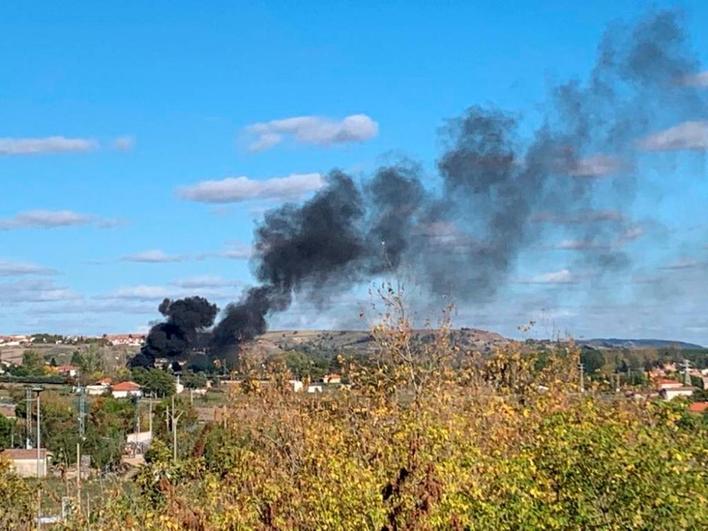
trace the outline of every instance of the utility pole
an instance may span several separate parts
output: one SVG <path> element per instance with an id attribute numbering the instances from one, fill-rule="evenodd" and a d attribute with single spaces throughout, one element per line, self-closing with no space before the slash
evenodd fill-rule
<path id="1" fill-rule="evenodd" d="M 39 530 L 41 527 L 41 511 L 42 489 L 41 484 L 39 480 L 41 476 L 41 411 L 40 394 L 43 389 L 41 386 L 36 386 L 30 389 L 29 397 L 31 402 L 31 392 L 36 390 L 36 402 L 37 428 L 36 443 L 37 447 L 36 460 L 36 473 L 38 482 L 37 491 L 37 526 Z M 31 407 L 28 407 L 27 413 L 31 415 Z"/>
<path id="2" fill-rule="evenodd" d="M 153 424 L 152 405 L 152 398 L 148 398 L 149 410 L 149 431 L 151 435 L 150 436 L 152 439 Z"/>
<path id="3" fill-rule="evenodd" d="M 585 390 L 584 385 L 584 367 L 581 361 L 578 365 L 579 373 L 579 380 L 580 392 L 583 394 Z"/>
<path id="4" fill-rule="evenodd" d="M 171 419 L 173 439 L 173 462 L 176 463 L 177 461 L 177 424 L 180 417 L 181 417 L 183 413 L 182 411 L 179 415 L 175 415 L 176 410 L 175 407 L 175 396 L 173 393 L 171 402 L 172 406 L 171 411 Z"/>
<path id="5" fill-rule="evenodd" d="M 37 393 L 37 406 L 36 410 L 37 414 L 37 478 L 40 479 L 41 461 L 41 424 L 40 401 L 40 390 Z"/>
<path id="6" fill-rule="evenodd" d="M 83 387 L 79 385 L 79 413 L 78 417 L 79 439 L 76 446 L 76 470 L 77 476 L 76 480 L 77 496 L 77 508 L 80 515 L 81 511 L 81 444 L 85 437 L 85 396 Z"/>
<path id="7" fill-rule="evenodd" d="M 691 384 L 690 376 L 689 372 L 690 368 L 690 364 L 689 360 L 685 359 L 683 361 L 684 384 L 686 386 L 690 386 Z"/>
<path id="8" fill-rule="evenodd" d="M 26 449 L 31 449 L 32 419 L 31 420 L 32 413 L 32 404 L 33 400 L 32 395 L 32 389 L 29 385 L 26 389 L 26 396 L 25 400 L 26 404 L 25 415 L 26 419 L 25 425 L 26 429 L 25 446 Z"/>

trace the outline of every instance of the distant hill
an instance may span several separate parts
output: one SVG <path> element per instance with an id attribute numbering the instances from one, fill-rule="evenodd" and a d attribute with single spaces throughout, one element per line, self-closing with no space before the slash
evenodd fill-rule
<path id="1" fill-rule="evenodd" d="M 593 338 L 595 339 L 581 340 L 576 341 L 577 344 L 591 346 L 597 348 L 603 348 L 614 349 L 618 348 L 637 349 L 652 349 L 671 348 L 681 350 L 686 350 L 703 349 L 704 347 L 700 345 L 680 341 L 676 341 L 655 339 L 630 339 L 608 338 Z"/>
<path id="2" fill-rule="evenodd" d="M 372 351 L 375 347 L 374 339 L 368 331 L 364 330 L 274 330 L 257 337 L 246 345 L 246 349 L 255 352 L 270 355 L 292 351 L 309 352 L 332 356 L 339 354 L 364 354 Z M 451 330 L 452 339 L 457 345 L 488 353 L 496 346 L 511 342 L 499 334 L 482 330 L 469 328 Z M 432 339 L 435 331 L 419 329 L 413 331 L 414 340 L 425 341 Z"/>

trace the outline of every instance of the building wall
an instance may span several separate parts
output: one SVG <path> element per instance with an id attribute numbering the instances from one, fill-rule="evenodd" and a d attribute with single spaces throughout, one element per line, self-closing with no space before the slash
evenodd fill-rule
<path id="1" fill-rule="evenodd" d="M 37 459 L 15 459 L 11 461 L 13 468 L 18 475 L 22 477 L 37 477 Z M 47 474 L 47 464 L 45 459 L 42 459 L 40 463 L 40 477 L 45 477 Z"/>

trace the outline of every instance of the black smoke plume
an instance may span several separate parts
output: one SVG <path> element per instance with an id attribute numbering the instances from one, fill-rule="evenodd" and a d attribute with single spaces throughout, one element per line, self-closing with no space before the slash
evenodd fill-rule
<path id="1" fill-rule="evenodd" d="M 204 298 L 196 296 L 174 301 L 165 298 L 159 307 L 160 313 L 166 317 L 166 321 L 152 327 L 140 352 L 130 360 L 130 366 L 153 367 L 157 358 L 165 358 L 171 361 L 185 360 L 188 355 L 192 355 L 197 348 L 206 347 L 205 336 L 206 330 L 213 325 L 218 309 L 216 305 L 210 303 Z"/>
<path id="2" fill-rule="evenodd" d="M 426 175 L 417 165 L 406 162 L 381 168 L 361 184 L 340 170 L 331 172 L 323 189 L 301 205 L 288 204 L 267 213 L 255 230 L 253 268 L 260 285 L 247 291 L 240 302 L 229 305 L 208 339 L 211 355 L 235 359 L 240 344 L 265 331 L 268 314 L 287 309 L 295 292 L 322 304 L 333 291 L 345 290 L 361 282 L 406 268 L 431 297 L 445 295 L 464 301 L 483 302 L 504 289 L 521 253 L 539 242 L 553 242 L 575 251 L 573 268 L 591 270 L 598 276 L 627 267 L 632 262 L 623 245 L 641 234 L 641 226 L 626 213 L 642 170 L 638 155 L 645 147 L 647 136 L 689 120 L 705 120 L 708 114 L 705 96 L 684 81 L 697 73 L 698 63 L 689 51 L 677 12 L 654 12 L 632 27 L 613 25 L 598 46 L 596 61 L 586 80 L 573 80 L 553 88 L 532 131 L 520 125 L 520 117 L 493 107 L 472 106 L 461 117 L 447 121 L 442 131 L 446 147 L 438 161 L 439 178 Z M 211 324 L 212 312 L 184 329 L 170 315 L 166 323 L 155 327 L 141 356 L 176 355 L 189 347 L 198 331 Z"/>

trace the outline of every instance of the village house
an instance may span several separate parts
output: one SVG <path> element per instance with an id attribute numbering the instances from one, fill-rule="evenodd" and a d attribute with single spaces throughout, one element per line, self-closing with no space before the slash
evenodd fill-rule
<path id="1" fill-rule="evenodd" d="M 43 448 L 38 451 L 37 449 L 6 449 L 0 452 L 0 458 L 4 458 L 9 461 L 14 472 L 21 477 L 37 477 L 39 471 L 39 477 L 45 477 L 47 476 L 52 453 Z M 38 460 L 38 452 L 39 454 L 39 463 Z"/>
<path id="2" fill-rule="evenodd" d="M 666 389 L 676 389 L 680 388 L 684 386 L 684 384 L 676 380 L 661 378 L 656 381 L 656 386 L 659 391 Z"/>
<path id="3" fill-rule="evenodd" d="M 689 386 L 681 386 L 677 387 L 669 387 L 660 389 L 659 393 L 662 398 L 666 400 L 672 400 L 678 397 L 691 397 L 694 391 L 694 388 Z"/>
<path id="4" fill-rule="evenodd" d="M 91 385 L 87 385 L 85 388 L 86 393 L 90 396 L 100 396 L 108 393 L 110 389 L 111 379 L 109 378 L 103 378 L 96 383 Z"/>
<path id="5" fill-rule="evenodd" d="M 307 393 L 313 394 L 316 393 L 322 393 L 323 389 L 322 385 L 318 384 L 309 384 L 307 388 Z"/>
<path id="6" fill-rule="evenodd" d="M 111 393 L 114 398 L 121 398 L 142 397 L 142 390 L 140 385 L 134 382 L 130 381 L 124 381 L 126 382 L 121 382 L 112 386 Z"/>
<path id="7" fill-rule="evenodd" d="M 332 373 L 325 375 L 323 378 L 323 383 L 328 384 L 341 384 L 341 375 L 336 373 Z"/>
<path id="8" fill-rule="evenodd" d="M 140 347 L 143 343 L 145 339 L 145 335 L 139 334 L 116 334 L 112 335 L 103 335 L 104 339 L 112 346 L 125 346 Z"/>

